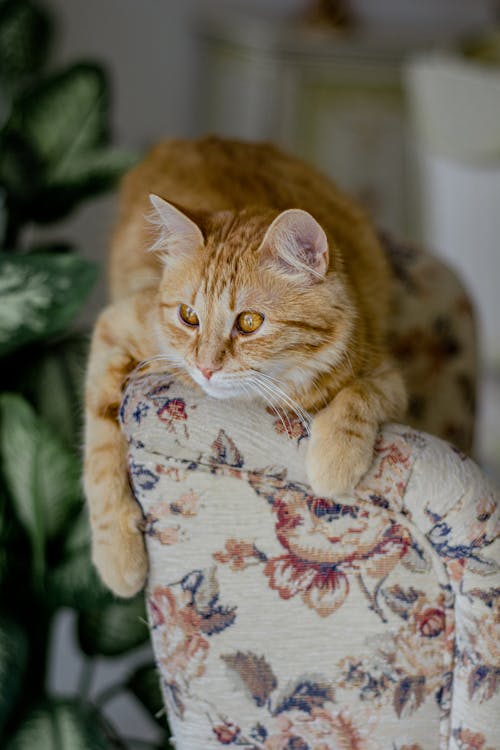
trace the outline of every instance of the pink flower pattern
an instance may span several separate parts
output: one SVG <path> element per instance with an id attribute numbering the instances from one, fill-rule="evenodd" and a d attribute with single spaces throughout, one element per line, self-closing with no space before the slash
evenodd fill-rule
<path id="1" fill-rule="evenodd" d="M 273 512 L 277 517 L 275 528 L 278 541 L 287 552 L 279 557 L 268 557 L 250 541 L 231 539 L 227 541 L 225 550 L 214 553 L 214 559 L 222 563 L 230 563 L 233 570 L 242 570 L 250 564 L 250 560 L 265 563 L 263 571 L 271 588 L 277 591 L 282 599 L 288 600 L 297 596 L 321 617 L 326 617 L 334 613 L 346 600 L 350 589 L 349 577 L 355 574 L 375 579 L 385 578 L 404 556 L 412 543 L 407 530 L 388 519 L 380 509 L 367 510 L 354 506 L 344 506 L 324 498 L 316 498 L 297 484 L 284 483 L 277 490 L 274 481 L 269 482 L 261 474 L 249 478 L 256 492 L 267 497 L 274 493 Z"/>
<path id="2" fill-rule="evenodd" d="M 425 571 L 429 563 L 400 510 L 415 451 L 427 443 L 424 435 L 409 432 L 402 440 L 377 442 L 377 472 L 359 487 L 359 504 L 345 504 L 313 495 L 308 487 L 290 479 L 283 468 L 246 469 L 244 451 L 224 430 L 218 430 L 209 451 L 190 461 L 131 462 L 131 475 L 139 495 L 158 493 L 160 479 L 168 483 L 169 493 L 145 505 L 147 542 L 173 549 L 187 541 L 190 526 L 204 510 L 203 494 L 189 486 L 189 477 L 202 472 L 246 482 L 269 510 L 273 543 L 267 546 L 250 534 L 228 535 L 211 553 L 213 567 L 189 570 L 175 580 L 149 590 L 148 612 L 168 710 L 180 721 L 185 721 L 187 702 L 198 700 L 198 686 L 209 675 L 214 643 L 238 627 L 239 608 L 227 604 L 219 581 L 242 580 L 252 567 L 287 620 L 288 613 L 305 607 L 318 622 L 331 617 L 332 628 L 355 594 L 365 598 L 367 616 L 390 626 L 364 645 L 364 651 L 337 659 L 335 680 L 317 673 L 300 675 L 293 682 L 280 679 L 260 652 L 225 650 L 219 658 L 228 672 L 237 674 L 249 701 L 253 701 L 255 722 L 251 725 L 203 698 L 204 711 L 210 723 L 210 744 L 256 750 L 388 750 L 377 743 L 375 729 L 381 717 L 392 715 L 394 723 L 418 713 L 426 703 L 435 703 L 444 719 L 449 715 L 453 678 L 466 683 L 469 701 L 483 704 L 500 692 L 499 593 L 495 588 L 472 588 L 468 583 L 469 570 L 490 572 L 484 552 L 499 531 L 495 499 L 487 493 L 475 499 L 475 513 L 460 544 L 455 543 L 450 520 L 425 509 L 431 523 L 427 538 L 434 554 L 446 568 L 449 582 L 431 595 L 417 586 L 400 586 L 406 571 Z M 181 443 L 191 440 L 188 430 L 190 411 L 195 408 L 166 383 L 150 388 L 146 399 L 159 425 Z M 457 750 L 493 750 L 489 736 L 462 723 L 449 729 Z M 465 597 L 476 607 L 457 638 L 453 615 L 454 595 Z M 304 437 L 300 423 L 291 419 L 287 428 L 270 416 L 277 436 L 298 445 Z M 128 396 L 121 413 L 139 424 L 152 416 L 144 404 Z M 392 743 L 391 750 L 424 750 L 424 746 L 410 739 Z M 363 707 L 352 714 L 337 698 L 349 694 L 349 705 Z"/>

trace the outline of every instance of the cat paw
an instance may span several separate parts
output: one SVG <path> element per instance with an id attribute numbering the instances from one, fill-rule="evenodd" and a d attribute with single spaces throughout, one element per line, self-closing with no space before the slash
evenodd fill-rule
<path id="1" fill-rule="evenodd" d="M 142 531 L 143 519 L 139 506 L 133 500 L 133 506 L 122 511 L 115 524 L 100 541 L 94 539 L 92 559 L 104 584 L 114 593 L 118 596 L 126 598 L 133 596 L 144 587 L 148 570 L 148 564 Z"/>
<path id="2" fill-rule="evenodd" d="M 313 422 L 306 460 L 306 466 L 309 482 L 315 494 L 326 497 L 350 493 L 356 486 L 369 469 L 373 459 L 373 451 L 375 439 L 375 431 L 362 439 L 354 438 L 341 428 L 334 432 L 334 437 L 326 438 L 319 424 L 317 430 Z"/>

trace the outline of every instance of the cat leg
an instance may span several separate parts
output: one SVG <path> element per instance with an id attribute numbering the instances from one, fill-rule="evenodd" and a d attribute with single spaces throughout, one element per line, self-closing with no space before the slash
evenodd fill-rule
<path id="1" fill-rule="evenodd" d="M 85 439 L 84 488 L 88 504 L 92 531 L 92 559 L 103 581 L 115 594 L 125 597 L 132 596 L 143 587 L 147 572 L 147 561 L 141 528 L 143 519 L 140 507 L 132 494 L 128 480 L 127 445 L 118 423 L 118 413 L 126 377 L 138 362 L 151 354 L 143 348 L 147 338 L 142 320 L 144 309 L 139 300 L 126 300 L 109 307 L 101 315 L 94 330 L 86 380 L 86 416 Z"/>
<path id="2" fill-rule="evenodd" d="M 315 415 L 312 424 L 306 462 L 309 481 L 316 494 L 325 496 L 346 493 L 353 489 L 372 464 L 375 440 L 381 423 L 403 417 L 406 406 L 406 391 L 401 374 L 390 362 L 386 362 L 370 375 L 353 381 L 340 390 L 328 406 Z"/>

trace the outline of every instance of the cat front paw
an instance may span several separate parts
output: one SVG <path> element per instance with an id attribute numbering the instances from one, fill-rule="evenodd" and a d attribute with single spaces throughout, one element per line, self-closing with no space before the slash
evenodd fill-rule
<path id="1" fill-rule="evenodd" d="M 144 587 L 148 570 L 148 564 L 142 530 L 143 518 L 140 508 L 134 500 L 130 500 L 118 516 L 115 522 L 104 535 L 100 533 L 98 537 L 94 535 L 92 555 L 93 562 L 104 584 L 118 596 L 126 598 L 133 596 Z"/>
<path id="2" fill-rule="evenodd" d="M 329 429 L 327 434 L 314 419 L 311 431 L 311 436 L 306 457 L 306 466 L 309 482 L 315 494 L 326 497 L 350 493 L 356 486 L 369 469 L 373 459 L 373 452 L 376 433 L 375 428 L 362 437 L 354 436 L 342 426 L 337 429 Z"/>

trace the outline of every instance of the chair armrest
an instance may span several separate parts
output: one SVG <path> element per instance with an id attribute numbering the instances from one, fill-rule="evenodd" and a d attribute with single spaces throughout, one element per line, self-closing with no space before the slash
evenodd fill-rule
<path id="1" fill-rule="evenodd" d="M 499 673 L 498 494 L 474 463 L 440 440 L 402 425 L 386 425 L 379 436 L 372 467 L 351 495 L 335 499 L 315 497 L 309 488 L 304 463 L 308 435 L 297 420 L 285 426 L 261 404 L 203 398 L 166 375 L 155 374 L 131 382 L 120 413 L 124 431 L 130 443 L 130 480 L 144 513 L 150 570 L 146 595 L 152 638 L 170 723 L 178 750 L 208 750 L 230 745 L 262 750 L 357 748 L 364 750 L 493 750 L 500 734 Z"/>

